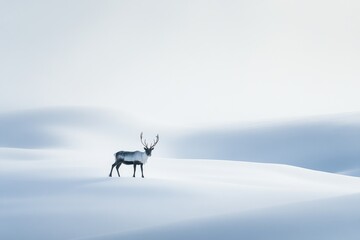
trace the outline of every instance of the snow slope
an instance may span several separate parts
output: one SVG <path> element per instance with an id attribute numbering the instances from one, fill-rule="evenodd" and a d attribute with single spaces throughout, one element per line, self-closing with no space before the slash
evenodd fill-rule
<path id="1" fill-rule="evenodd" d="M 360 195 L 357 195 L 296 204 L 253 211 L 192 221 L 135 231 L 96 237 L 87 239 L 155 239 L 234 239 L 249 239 L 251 240 L 272 239 L 295 240 L 312 239 L 316 240 L 323 239 L 329 240 L 350 239 L 358 239 L 359 235 L 358 224 L 360 220 L 360 210 L 358 206 Z"/>
<path id="2" fill-rule="evenodd" d="M 277 131 L 259 131 L 259 138 L 250 138 L 254 146 L 248 145 L 248 156 L 234 159 L 238 161 L 159 158 L 171 145 L 179 147 L 177 151 L 168 151 L 169 155 L 180 150 L 184 152 L 199 148 L 205 156 L 215 145 L 225 153 L 240 146 L 232 143 L 232 138 L 223 138 L 221 144 L 210 145 L 202 138 L 191 138 L 187 145 L 176 144 L 176 137 L 171 130 L 160 132 L 160 141 L 144 169 L 146 179 L 139 178 L 140 168 L 137 173 L 138 178 L 132 178 L 132 166 L 121 166 L 121 177 L 108 178 L 110 167 L 114 160 L 113 152 L 121 149 L 132 150 L 132 146 L 140 146 L 138 136 L 141 130 L 134 124 L 128 124 L 116 115 L 84 109 L 42 109 L 42 110 L 2 114 L 0 120 L 0 239 L 196 239 L 313 239 L 357 239 L 360 234 L 358 227 L 360 215 L 360 182 L 358 178 L 278 164 L 243 162 L 247 160 L 253 161 L 252 156 L 266 156 L 268 160 L 282 156 L 282 163 L 295 161 L 286 157 L 298 157 L 297 153 L 309 154 L 309 167 L 318 166 L 319 162 L 314 156 L 326 156 L 341 148 L 337 156 L 343 155 L 346 161 L 340 163 L 334 170 L 344 170 L 347 175 L 357 173 L 356 127 L 344 132 L 345 127 L 334 133 L 334 128 L 325 129 L 320 126 L 301 131 L 306 136 L 319 136 L 319 143 L 330 137 L 332 132 L 346 140 L 344 144 L 334 145 L 336 150 L 326 147 L 311 153 L 312 144 L 293 149 L 299 136 L 290 129 L 286 130 L 280 139 Z M 279 154 L 285 147 L 290 147 L 284 155 Z M 266 146 L 269 142 L 268 148 L 258 148 L 255 146 Z M 341 139 L 334 142 L 340 143 Z"/>
<path id="3" fill-rule="evenodd" d="M 217 239 L 221 238 L 236 239 L 241 235 L 249 239 L 337 239 L 340 235 L 348 239 L 354 239 L 360 232 L 358 226 L 360 215 L 360 208 L 358 204 L 360 189 L 360 182 L 358 178 L 314 171 L 283 165 L 214 160 L 164 159 L 153 157 L 145 167 L 145 178 L 131 178 L 133 167 L 121 166 L 122 177 L 107 178 L 113 156 L 101 156 L 73 150 L 48 150 L 41 153 L 42 158 L 30 161 L 25 159 L 16 161 L 2 157 L 0 161 L 0 239 L 174 239 Z"/>
<path id="4" fill-rule="evenodd" d="M 198 158 L 235 160 L 244 159 L 251 162 L 276 163 L 286 164 L 318 170 L 359 176 L 360 163 L 358 160 L 360 157 L 360 116 L 357 112 L 352 114 L 342 114 L 332 115 L 314 118 L 310 118 L 294 121 L 281 121 L 270 123 L 247 124 L 222 128 L 206 129 L 185 134 L 174 141 L 170 146 L 178 157 L 183 158 Z"/>
<path id="5" fill-rule="evenodd" d="M 35 149 L 77 149 L 81 147 L 92 150 L 100 148 L 104 155 L 120 149 L 133 150 L 141 149 L 139 143 L 139 135 L 142 130 L 147 138 L 160 134 L 161 139 L 165 139 L 156 149 L 156 156 L 175 158 L 187 158 L 239 160 L 245 160 L 250 162 L 277 163 L 297 166 L 321 171 L 325 171 L 356 176 L 360 176 L 360 165 L 358 160 L 360 156 L 360 115 L 355 113 L 351 114 L 340 114 L 311 119 L 304 119 L 300 121 L 250 124 L 245 124 L 223 128 L 182 130 L 165 128 L 161 126 L 147 126 L 146 121 L 141 123 L 128 118 L 117 112 L 103 109 L 79 107 L 55 107 L 38 109 L 0 113 L 0 148 Z M 0 158 L 4 157 L 19 158 L 19 151 L 11 153 L 5 149 L 0 152 Z M 36 159 L 37 156 L 30 156 Z"/>

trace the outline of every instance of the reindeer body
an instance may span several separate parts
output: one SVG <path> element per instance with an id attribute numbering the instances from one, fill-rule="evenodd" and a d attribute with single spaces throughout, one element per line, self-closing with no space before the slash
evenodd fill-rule
<path id="1" fill-rule="evenodd" d="M 136 151 L 132 152 L 126 151 L 120 151 L 116 153 L 115 152 L 115 157 L 116 161 L 123 161 L 124 164 L 129 163 L 127 164 L 132 164 L 135 162 L 140 162 L 141 164 L 145 164 L 147 161 L 149 156 L 145 153 L 147 152 Z"/>
<path id="2" fill-rule="evenodd" d="M 121 165 L 122 164 L 129 165 L 133 165 L 134 169 L 133 177 L 135 177 L 136 170 L 136 166 L 140 164 L 143 179 L 144 177 L 143 170 L 143 166 L 147 161 L 150 156 L 152 151 L 159 140 L 159 136 L 157 134 L 155 142 L 149 146 L 146 142 L 146 139 L 143 143 L 142 136 L 142 132 L 140 136 L 141 142 L 144 146 L 144 148 L 145 152 L 137 151 L 129 152 L 131 151 L 120 151 L 114 154 L 115 156 L 115 162 L 116 163 L 112 164 L 111 170 L 109 175 L 111 178 L 113 169 L 116 165 L 116 169 L 119 177 L 120 177 L 119 169 Z"/>

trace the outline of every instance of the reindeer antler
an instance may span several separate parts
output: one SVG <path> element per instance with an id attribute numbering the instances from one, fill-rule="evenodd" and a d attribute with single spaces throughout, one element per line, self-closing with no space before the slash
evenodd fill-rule
<path id="1" fill-rule="evenodd" d="M 159 135 L 157 133 L 156 139 L 155 139 L 153 144 L 151 144 L 151 148 L 152 148 L 158 143 L 159 139 Z"/>
<path id="2" fill-rule="evenodd" d="M 143 132 L 141 132 L 140 137 L 141 143 L 142 143 L 144 147 L 148 148 L 148 144 L 147 144 L 145 139 L 143 142 Z"/>
<path id="3" fill-rule="evenodd" d="M 151 144 L 149 148 L 147 141 L 146 143 L 146 138 L 144 141 L 143 139 L 143 132 L 141 132 L 140 137 L 141 143 L 142 143 L 144 147 L 149 149 L 152 148 L 158 143 L 159 139 L 159 135 L 157 134 L 156 138 L 152 144 Z"/>

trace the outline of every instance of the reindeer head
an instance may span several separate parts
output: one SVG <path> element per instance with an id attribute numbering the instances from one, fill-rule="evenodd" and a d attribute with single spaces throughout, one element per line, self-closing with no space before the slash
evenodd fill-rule
<path id="1" fill-rule="evenodd" d="M 144 142 L 142 137 L 143 135 L 142 131 L 140 135 L 141 143 L 143 144 L 146 155 L 150 157 L 151 155 L 152 150 L 154 150 L 155 145 L 158 143 L 159 139 L 159 135 L 156 136 L 156 138 L 153 143 L 149 146 L 148 145 L 145 139 Z"/>

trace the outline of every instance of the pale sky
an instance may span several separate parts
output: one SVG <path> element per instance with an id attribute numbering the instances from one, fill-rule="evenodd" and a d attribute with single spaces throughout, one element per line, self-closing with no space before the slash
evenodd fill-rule
<path id="1" fill-rule="evenodd" d="M 0 107 L 3 111 L 56 106 L 85 106 L 115 109 L 132 119 L 171 126 L 199 126 L 233 124 L 238 122 L 301 117 L 335 113 L 360 111 L 360 2 L 356 0 L 312 0 L 226 1 L 166 0 L 90 1 L 63 1 L 0 0 Z"/>

